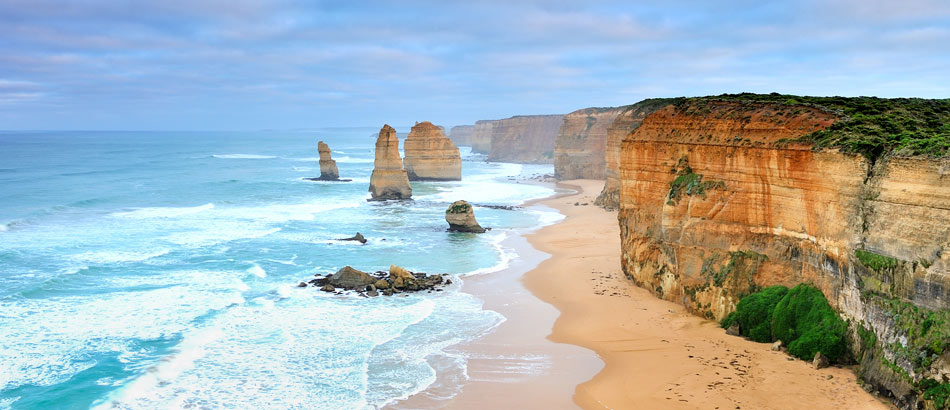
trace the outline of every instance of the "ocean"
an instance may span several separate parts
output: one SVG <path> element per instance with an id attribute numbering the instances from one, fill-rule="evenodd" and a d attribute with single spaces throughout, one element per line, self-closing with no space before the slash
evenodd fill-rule
<path id="1" fill-rule="evenodd" d="M 477 338 L 506 320 L 499 313 L 483 309 L 480 299 L 459 290 L 464 277 L 498 271 L 517 255 L 500 244 L 507 236 L 555 222 L 561 217 L 551 210 L 474 208 L 480 224 L 494 228 L 486 234 L 447 233 L 444 212 L 450 203 L 461 198 L 478 205 L 514 205 L 555 193 L 550 187 L 521 183 L 516 179 L 554 172 L 552 166 L 490 163 L 463 147 L 463 181 L 413 183 L 413 201 L 366 202 L 377 128 L 342 128 L 299 131 L 221 132 L 0 132 L 0 409 L 132 409 L 191 408 L 357 409 L 381 407 L 427 388 L 439 374 L 455 375 L 464 383 L 466 358 L 445 352 L 449 346 Z M 372 298 L 324 293 L 313 287 L 297 288 L 297 283 L 350 265 L 364 271 L 387 270 L 391 264 L 426 273 L 447 273 L 459 277 L 446 291 Z M 317 140 L 328 142 L 345 182 L 312 182 L 302 178 L 319 176 Z M 360 231 L 369 241 L 365 244 L 335 241 Z"/>

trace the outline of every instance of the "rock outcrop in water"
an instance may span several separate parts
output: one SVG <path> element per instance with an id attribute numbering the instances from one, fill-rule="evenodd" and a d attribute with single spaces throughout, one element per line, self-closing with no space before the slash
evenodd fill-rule
<path id="1" fill-rule="evenodd" d="M 474 125 L 460 125 L 458 126 L 454 126 L 450 129 L 448 137 L 456 146 L 472 146 L 472 138 L 474 130 Z"/>
<path id="2" fill-rule="evenodd" d="M 373 200 L 410 199 L 412 194 L 412 190 L 407 173 L 404 169 L 398 148 L 399 143 L 395 129 L 388 125 L 384 125 L 380 132 L 375 145 L 375 154 L 374 169 L 371 176 L 369 191 Z"/>
<path id="3" fill-rule="evenodd" d="M 479 120 L 474 124 L 471 139 L 472 152 L 482 154 L 489 154 L 491 151 L 492 131 L 495 120 Z"/>
<path id="4" fill-rule="evenodd" d="M 449 225 L 449 231 L 460 232 L 483 233 L 487 230 L 479 225 L 475 218 L 472 206 L 464 200 L 460 200 L 451 204 L 445 212 L 445 217 L 446 221 Z"/>
<path id="5" fill-rule="evenodd" d="M 494 121 L 490 128 L 492 134 L 488 160 L 496 162 L 532 163 L 553 163 L 554 143 L 563 120 L 564 115 L 525 115 Z"/>
<path id="6" fill-rule="evenodd" d="M 624 107 L 611 107 L 609 108 L 587 108 L 565 115 L 561 126 L 555 141 L 554 154 L 555 177 L 562 180 L 579 179 L 605 179 L 605 156 L 607 129 Z"/>
<path id="7" fill-rule="evenodd" d="M 328 292 L 334 292 L 341 289 L 351 291 L 366 292 L 365 296 L 376 296 L 380 293 L 389 296 L 399 292 L 442 291 L 441 287 L 453 283 L 442 275 L 411 272 L 395 265 L 391 265 L 389 272 L 379 271 L 371 274 L 346 266 L 335 273 L 324 277 L 319 277 L 308 282 L 302 282 L 298 287 L 305 287 L 309 284 Z"/>
<path id="8" fill-rule="evenodd" d="M 319 163 L 321 173 L 320 180 L 339 180 L 339 171 L 335 160 L 331 159 L 331 151 L 327 144 L 322 141 L 318 141 Z"/>
<path id="9" fill-rule="evenodd" d="M 811 283 L 822 291 L 836 311 L 850 322 L 854 356 L 861 363 L 860 376 L 905 409 L 923 407 L 926 391 L 950 390 L 950 214 L 950 161 L 892 153 L 850 154 L 837 149 L 816 150 L 807 139 L 798 139 L 850 119 L 818 103 L 800 104 L 792 98 L 769 102 L 759 101 L 709 99 L 691 99 L 664 106 L 643 117 L 630 110 L 618 117 L 617 129 L 632 128 L 619 150 L 620 214 L 623 272 L 640 286 L 710 319 L 720 319 L 732 311 L 740 298 L 763 286 Z M 852 102 L 861 110 L 877 112 L 881 100 Z M 933 118 L 950 111 L 945 103 L 935 105 Z M 901 118 L 916 109 L 892 113 Z"/>
<path id="10" fill-rule="evenodd" d="M 461 180 L 461 160 L 458 148 L 443 134 L 442 130 L 431 123 L 427 121 L 415 124 L 404 143 L 405 158 L 404 163 L 410 181 L 453 181 Z"/>
<path id="11" fill-rule="evenodd" d="M 638 128 L 645 117 L 658 109 L 677 101 L 677 99 L 648 99 L 632 105 L 623 107 L 607 128 L 605 147 L 605 185 L 601 193 L 595 200 L 595 204 L 609 210 L 619 209 L 620 185 L 620 155 L 622 139 L 631 132 Z"/>

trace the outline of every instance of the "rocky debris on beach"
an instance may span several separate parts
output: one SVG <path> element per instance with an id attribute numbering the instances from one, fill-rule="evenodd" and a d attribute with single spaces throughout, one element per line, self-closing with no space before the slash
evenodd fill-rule
<path id="1" fill-rule="evenodd" d="M 781 340 L 777 340 L 779 341 L 775 341 L 771 346 L 771 350 L 774 351 L 781 351 L 783 346 L 783 344 Z"/>
<path id="2" fill-rule="evenodd" d="M 360 232 L 355 232 L 357 233 L 353 236 L 348 238 L 345 238 L 337 239 L 337 241 L 356 241 L 362 243 L 360 244 L 364 244 L 368 241 L 367 240 Z"/>
<path id="3" fill-rule="evenodd" d="M 813 365 L 815 369 L 821 369 L 829 366 L 830 363 L 828 358 L 819 351 L 815 355 L 813 361 Z"/>
<path id="4" fill-rule="evenodd" d="M 430 122 L 426 121 L 414 125 L 404 143 L 404 150 L 405 154 L 404 165 L 410 181 L 434 181 L 461 180 L 461 160 L 458 148 L 446 137 L 441 129 Z"/>
<path id="5" fill-rule="evenodd" d="M 369 190 L 372 201 L 378 201 L 396 199 L 411 199 L 412 191 L 407 172 L 403 168 L 403 163 L 398 148 L 399 143 L 395 129 L 388 125 L 384 125 L 380 131 L 376 142 L 374 168 L 371 177 Z"/>
<path id="6" fill-rule="evenodd" d="M 739 325 L 737 322 L 733 322 L 726 330 L 726 334 L 732 336 L 740 336 L 740 330 Z"/>
<path id="7" fill-rule="evenodd" d="M 449 231 L 456 232 L 483 233 L 487 230 L 479 225 L 475 218 L 472 206 L 467 202 L 462 199 L 451 204 L 445 212 L 445 217 L 446 221 L 449 225 Z"/>
<path id="8" fill-rule="evenodd" d="M 352 181 L 349 179 L 339 179 L 339 171 L 335 161 L 331 157 L 331 151 L 328 145 L 322 141 L 318 141 L 319 163 L 321 173 L 320 177 L 314 178 L 305 178 L 306 180 L 317 181 L 334 181 L 343 182 Z"/>
<path id="9" fill-rule="evenodd" d="M 433 291 L 441 291 L 443 286 L 449 285 L 453 282 L 440 274 L 430 274 L 409 271 L 396 265 L 391 265 L 389 272 L 383 271 L 378 271 L 372 274 L 360 271 L 350 266 L 346 266 L 335 273 L 324 277 L 318 277 L 307 282 L 301 282 L 300 287 L 306 287 L 308 283 L 326 292 L 334 292 L 341 290 L 357 291 L 368 296 L 376 296 L 380 294 L 390 296 L 396 293 L 404 292 Z"/>

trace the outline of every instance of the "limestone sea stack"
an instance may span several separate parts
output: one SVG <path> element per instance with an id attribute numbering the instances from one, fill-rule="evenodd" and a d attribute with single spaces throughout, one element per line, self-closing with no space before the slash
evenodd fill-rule
<path id="1" fill-rule="evenodd" d="M 387 124 L 382 127 L 376 142 L 374 168 L 371 177 L 369 190 L 372 200 L 411 199 L 412 190 L 407 174 L 403 167 L 402 159 L 399 154 L 398 146 L 399 142 L 396 134 L 396 130 Z"/>
<path id="2" fill-rule="evenodd" d="M 331 159 L 331 151 L 327 144 L 322 141 L 318 142 L 319 159 L 320 171 L 321 171 L 320 180 L 330 180 L 332 181 L 339 180 L 339 171 L 337 166 L 335 160 Z"/>
<path id="3" fill-rule="evenodd" d="M 449 225 L 449 231 L 458 232 L 483 233 L 487 230 L 479 225 L 475 218 L 472 206 L 464 200 L 459 200 L 450 205 L 445 214 L 445 218 Z"/>
<path id="4" fill-rule="evenodd" d="M 409 180 L 418 181 L 454 181 L 461 180 L 461 160 L 458 148 L 444 134 L 441 129 L 426 120 L 413 126 L 404 144 L 405 158 L 405 167 Z"/>

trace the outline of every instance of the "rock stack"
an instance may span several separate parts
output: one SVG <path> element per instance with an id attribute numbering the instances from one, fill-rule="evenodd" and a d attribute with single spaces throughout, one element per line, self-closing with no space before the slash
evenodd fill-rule
<path id="1" fill-rule="evenodd" d="M 407 174 L 403 167 L 402 161 L 398 149 L 398 140 L 395 129 L 388 125 L 383 125 L 376 142 L 374 169 L 371 177 L 369 191 L 373 197 L 369 200 L 411 199 L 412 190 Z"/>
<path id="2" fill-rule="evenodd" d="M 333 180 L 331 181 L 339 180 L 339 171 L 337 166 L 335 160 L 331 159 L 331 151 L 327 144 L 320 140 L 318 143 L 319 158 L 319 162 L 321 174 L 319 178 L 321 180 Z"/>
<path id="3" fill-rule="evenodd" d="M 472 206 L 464 200 L 459 200 L 450 205 L 445 214 L 446 221 L 450 226 L 448 230 L 454 232 L 459 232 L 482 233 L 486 232 L 485 228 L 481 227 L 475 219 Z"/>
<path id="4" fill-rule="evenodd" d="M 441 129 L 430 122 L 426 121 L 414 125 L 404 143 L 405 159 L 405 167 L 409 180 L 424 181 L 442 181 L 461 180 L 461 160 L 458 148 L 444 134 Z"/>

